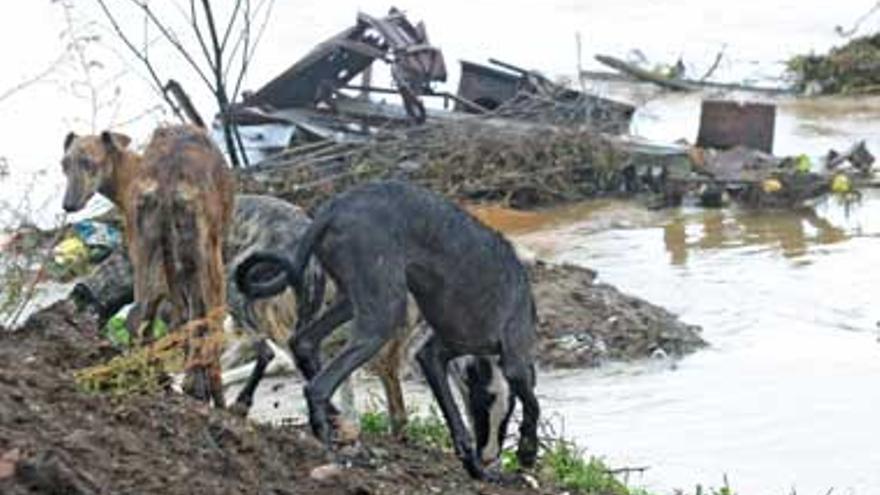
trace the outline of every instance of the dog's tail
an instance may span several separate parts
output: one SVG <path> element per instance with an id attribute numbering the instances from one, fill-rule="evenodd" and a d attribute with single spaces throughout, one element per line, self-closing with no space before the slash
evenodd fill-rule
<path id="1" fill-rule="evenodd" d="M 256 251 L 242 261 L 236 269 L 235 280 L 240 291 L 249 299 L 270 297 L 280 293 L 290 286 L 296 290 L 298 306 L 309 307 L 313 305 L 309 297 L 309 291 L 303 277 L 304 271 L 316 244 L 321 240 L 329 222 L 325 220 L 316 220 L 308 228 L 299 242 L 292 258 L 285 256 L 274 251 Z M 254 280 L 259 276 L 253 273 L 260 264 L 267 264 L 275 266 L 275 273 L 267 280 L 264 276 L 262 281 Z M 278 272 L 279 267 L 283 273 Z"/>

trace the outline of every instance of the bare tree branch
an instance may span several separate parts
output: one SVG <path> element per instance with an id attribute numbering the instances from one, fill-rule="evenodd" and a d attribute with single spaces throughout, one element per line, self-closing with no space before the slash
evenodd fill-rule
<path id="1" fill-rule="evenodd" d="M 208 78 L 179 40 L 158 18 L 146 2 L 139 0 L 130 0 L 131 3 L 141 8 L 150 19 L 155 27 L 157 27 L 168 42 L 182 55 L 185 60 L 202 80 L 210 90 L 214 90 Z M 104 0 L 99 0 L 102 4 Z"/>
<path id="2" fill-rule="evenodd" d="M 228 108 L 237 98 L 257 45 L 267 25 L 274 0 L 236 0 L 222 26 L 218 26 L 212 0 L 189 0 L 188 13 L 182 5 L 186 3 L 182 0 L 176 0 L 172 2 L 182 18 L 187 20 L 203 56 L 204 62 L 189 49 L 190 45 L 171 28 L 147 0 L 128 0 L 145 15 L 145 33 L 154 26 L 162 36 L 183 58 L 210 91 L 217 103 L 227 151 L 231 164 L 236 167 L 241 163 L 247 164 L 247 159 L 238 129 Z M 117 34 L 129 49 L 148 69 L 154 86 L 173 110 L 185 121 L 179 108 L 162 89 L 166 86 L 159 77 L 151 63 L 146 42 L 143 50 L 137 50 L 123 31 L 106 5 L 106 0 L 98 1 Z M 258 32 L 252 31 L 259 21 L 260 28 Z"/>
<path id="3" fill-rule="evenodd" d="M 51 63 L 42 71 L 27 78 L 0 93 L 0 103 L 19 92 L 43 80 L 59 68 L 58 67 L 64 60 L 67 56 L 67 53 L 64 53 Z"/>
<path id="4" fill-rule="evenodd" d="M 250 53 L 246 53 L 245 61 L 242 66 L 242 70 L 237 79 L 233 92 L 233 101 L 235 101 L 240 93 L 242 83 L 253 58 L 268 24 L 274 4 L 274 0 L 263 0 L 255 7 L 252 19 L 257 17 L 262 7 L 268 5 L 263 20 L 251 46 Z"/>
<path id="5" fill-rule="evenodd" d="M 222 41 L 220 45 L 220 50 L 225 51 L 226 46 L 233 27 L 242 3 L 242 0 L 236 0 L 236 3 L 230 16 Z M 247 10 L 249 10 L 249 5 L 250 3 L 249 0 L 246 2 L 247 6 L 246 12 L 244 16 L 245 22 L 248 22 L 248 18 L 249 14 Z"/>
<path id="6" fill-rule="evenodd" d="M 726 44 L 722 46 L 722 47 L 718 53 L 713 63 L 707 71 L 699 80 L 701 82 L 706 81 L 715 71 L 719 66 L 724 54 L 726 48 Z"/>
<path id="7" fill-rule="evenodd" d="M 846 29 L 839 25 L 835 26 L 835 31 L 839 36 L 848 38 L 854 35 L 865 21 L 877 12 L 880 11 L 880 1 L 878 1 L 866 12 L 857 19 L 850 28 Z"/>
<path id="8" fill-rule="evenodd" d="M 213 67 L 213 61 L 209 50 L 207 46 L 198 23 L 198 18 L 195 4 L 195 0 L 190 0 L 190 21 L 203 54 L 210 67 Z"/>
<path id="9" fill-rule="evenodd" d="M 163 85 L 150 60 L 140 51 L 134 45 L 121 29 L 116 19 L 109 10 L 106 5 L 104 0 L 97 0 L 104 13 L 117 35 L 129 49 L 131 53 L 143 63 L 149 74 L 153 84 L 151 86 L 162 99 L 173 109 L 180 120 L 184 122 L 184 118 L 176 108 L 173 103 L 162 90 Z"/>

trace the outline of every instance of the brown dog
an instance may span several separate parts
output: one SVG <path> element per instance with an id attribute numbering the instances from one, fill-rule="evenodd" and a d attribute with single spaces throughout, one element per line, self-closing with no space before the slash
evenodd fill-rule
<path id="1" fill-rule="evenodd" d="M 120 134 L 105 132 L 98 136 L 78 137 L 71 133 L 65 139 L 65 155 L 62 161 L 68 184 L 63 204 L 67 212 L 81 210 L 96 191 L 102 193 L 118 206 L 124 215 L 127 247 L 134 270 L 136 315 L 135 341 L 145 339 L 144 329 L 150 328 L 163 299 L 168 298 L 172 305 L 172 329 L 185 323 L 193 338 L 188 340 L 187 371 L 193 371 L 194 395 L 202 401 L 212 396 L 216 405 L 223 407 L 218 358 L 226 286 L 222 254 L 222 245 L 232 216 L 234 181 L 221 152 L 202 130 L 189 126 L 170 126 L 156 129 L 142 158 L 127 149 L 130 139 Z"/>

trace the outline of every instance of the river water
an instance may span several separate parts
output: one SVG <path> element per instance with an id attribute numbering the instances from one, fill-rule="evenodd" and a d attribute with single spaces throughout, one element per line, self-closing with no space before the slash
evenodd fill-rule
<path id="1" fill-rule="evenodd" d="M 641 481 L 650 486 L 665 489 L 720 482 L 724 473 L 741 493 L 807 493 L 875 493 L 880 486 L 877 411 L 880 406 L 880 359 L 875 322 L 879 317 L 874 290 L 880 279 L 874 267 L 880 245 L 877 196 L 848 216 L 833 204 L 795 212 L 702 211 L 685 209 L 652 214 L 620 215 L 632 208 L 611 203 L 597 209 L 593 204 L 583 220 L 520 238 L 545 256 L 597 268 L 602 279 L 678 313 L 686 321 L 702 325 L 711 348 L 681 360 L 675 367 L 655 362 L 543 377 L 541 389 L 546 407 L 565 418 L 566 433 L 584 442 L 595 455 L 606 455 L 613 465 L 651 466 Z M 611 229 L 602 217 L 617 217 Z"/>
<path id="2" fill-rule="evenodd" d="M 875 323 L 880 317 L 873 290 L 880 285 L 880 195 L 869 192 L 862 203 L 849 211 L 832 200 L 802 210 L 785 212 L 713 211 L 685 208 L 652 213 L 632 204 L 605 200 L 546 212 L 515 235 L 544 256 L 597 268 L 601 279 L 676 312 L 687 322 L 702 325 L 711 347 L 675 363 L 657 361 L 541 376 L 540 391 L 546 413 L 564 417 L 565 432 L 616 466 L 649 466 L 645 474 L 631 480 L 664 492 L 700 482 L 719 485 L 725 472 L 739 493 L 806 494 L 880 492 L 880 385 L 880 352 Z M 396 2 L 416 19 L 425 19 L 433 42 L 445 49 L 453 90 L 460 58 L 483 62 L 489 56 L 570 77 L 576 64 L 575 31 L 582 32 L 584 65 L 593 69 L 592 53 L 624 55 L 639 48 L 650 61 L 670 63 L 681 55 L 691 74 L 701 75 L 724 45 L 725 55 L 716 74 L 719 79 L 775 84 L 785 58 L 800 51 L 823 50 L 841 40 L 832 32 L 835 25 L 849 26 L 873 1 L 778 0 L 738 3 L 696 0 L 646 1 L 491 1 L 479 2 Z M 131 67 L 111 58 L 103 60 L 109 76 L 125 68 L 117 80 L 124 97 L 90 122 L 69 68 L 16 97 L 0 102 L 0 154 L 10 159 L 2 200 L 29 203 L 31 212 L 42 225 L 56 221 L 62 179 L 58 165 L 62 138 L 70 127 L 85 132 L 117 123 L 147 107 L 148 92 Z M 870 150 L 880 151 L 880 99 L 809 99 L 778 99 L 775 152 L 821 155 L 830 147 L 845 148 L 857 139 L 867 139 Z M 379 15 L 389 6 L 384 2 L 365 0 L 357 2 L 278 2 L 248 85 L 254 88 L 279 72 L 317 41 L 351 23 L 358 8 Z M 16 15 L 0 15 L 0 40 L 5 46 L 29 48 L 2 51 L 1 89 L 39 71 L 58 54 L 63 23 L 57 8 L 48 2 L 16 3 Z M 701 95 L 662 95 L 652 88 L 589 83 L 590 90 L 640 103 L 632 131 L 656 140 L 695 139 Z M 122 127 L 135 136 L 145 136 L 154 119 Z M 196 103 L 208 106 L 208 99 L 193 88 Z M 865 26 L 876 29 L 879 19 L 869 19 Z M 180 77 L 188 88 L 198 84 Z"/>

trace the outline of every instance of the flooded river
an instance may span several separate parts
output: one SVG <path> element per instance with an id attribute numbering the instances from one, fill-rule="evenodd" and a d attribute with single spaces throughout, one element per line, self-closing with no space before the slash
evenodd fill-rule
<path id="1" fill-rule="evenodd" d="M 563 374 L 541 379 L 541 390 L 546 408 L 565 417 L 566 433 L 580 440 L 596 455 L 606 455 L 613 465 L 651 466 L 641 481 L 655 488 L 687 487 L 699 482 L 719 484 L 725 472 L 740 493 L 812 493 L 875 493 L 880 484 L 877 413 L 880 408 L 880 352 L 875 323 L 880 316 L 875 302 L 880 273 L 876 267 L 880 236 L 880 198 L 874 196 L 848 216 L 833 203 L 797 212 L 768 212 L 679 210 L 626 218 L 631 206 L 612 203 L 586 209 L 583 220 L 522 237 L 528 244 L 554 259 L 582 264 L 598 269 L 601 279 L 679 313 L 686 322 L 701 324 L 712 347 L 684 359 L 673 369 L 665 363 L 650 363 Z M 617 225 L 607 229 L 607 216 L 618 216 Z"/>

